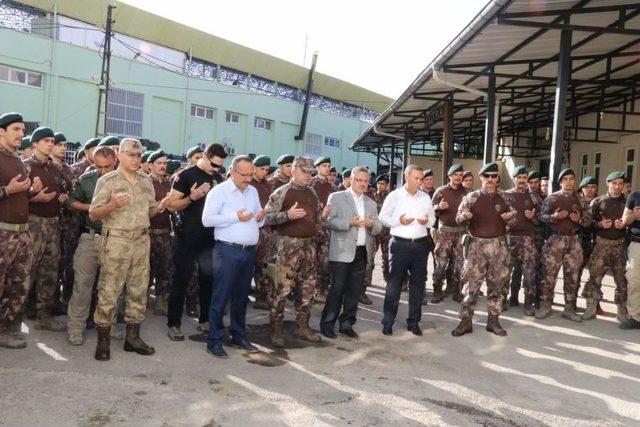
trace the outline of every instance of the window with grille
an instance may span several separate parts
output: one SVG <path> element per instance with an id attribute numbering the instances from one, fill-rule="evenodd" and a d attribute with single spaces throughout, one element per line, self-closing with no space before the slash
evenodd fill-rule
<path id="1" fill-rule="evenodd" d="M 142 137 L 143 110 L 144 96 L 143 94 L 125 90 L 117 89 L 109 89 L 107 127 L 107 133 L 123 136 L 138 137 Z"/>
<path id="2" fill-rule="evenodd" d="M 226 122 L 228 123 L 239 124 L 240 120 L 239 114 L 231 112 L 226 112 L 225 119 Z"/>
<path id="3" fill-rule="evenodd" d="M 318 158 L 321 154 L 323 139 L 321 135 L 313 134 L 307 132 L 305 138 L 305 143 L 304 147 L 305 155 L 314 159 Z"/>
<path id="4" fill-rule="evenodd" d="M 191 116 L 201 118 L 213 120 L 214 118 L 214 109 L 193 104 L 191 106 Z"/>
<path id="5" fill-rule="evenodd" d="M 42 86 L 42 74 L 6 66 L 4 65 L 0 65 L 0 81 L 3 81 L 26 86 L 41 88 Z"/>
<path id="6" fill-rule="evenodd" d="M 583 179 L 588 173 L 588 154 L 584 153 L 583 152 L 582 157 L 581 174 L 580 179 Z"/>
<path id="7" fill-rule="evenodd" d="M 597 182 L 599 183 L 600 174 L 601 166 L 601 153 L 597 152 L 599 153 L 595 153 L 594 160 L 594 176 Z"/>
<path id="8" fill-rule="evenodd" d="M 254 127 L 258 129 L 269 130 L 271 130 L 272 126 L 272 121 L 267 119 L 256 117 L 254 121 Z"/>
<path id="9" fill-rule="evenodd" d="M 340 148 L 340 140 L 336 138 L 332 137 L 325 137 L 324 141 L 324 145 L 328 147 L 335 148 Z"/>
<path id="10" fill-rule="evenodd" d="M 635 149 L 628 149 L 626 155 L 626 172 L 625 170 L 626 178 L 627 182 L 631 183 L 633 186 L 633 177 L 635 157 Z"/>

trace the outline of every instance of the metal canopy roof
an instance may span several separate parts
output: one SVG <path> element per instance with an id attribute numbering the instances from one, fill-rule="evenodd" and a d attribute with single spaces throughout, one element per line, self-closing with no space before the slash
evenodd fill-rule
<path id="1" fill-rule="evenodd" d="M 572 29 L 571 50 L 571 73 L 566 110 L 567 138 L 576 141 L 601 141 L 619 132 L 630 133 L 625 124 L 627 114 L 638 115 L 633 109 L 627 111 L 627 103 L 635 99 L 640 69 L 640 2 L 631 0 L 584 0 L 580 1 L 492 0 L 452 42 L 427 67 L 409 87 L 351 146 L 356 151 L 377 151 L 385 156 L 392 144 L 401 144 L 407 138 L 411 143 L 411 153 L 421 155 L 439 155 L 442 149 L 443 121 L 443 105 L 450 99 L 453 105 L 453 136 L 455 156 L 482 157 L 487 104 L 486 96 L 492 72 L 495 79 L 495 92 L 499 102 L 498 142 L 503 137 L 509 137 L 512 155 L 538 156 L 550 149 L 544 137 L 545 128 L 552 126 L 561 29 Z M 600 121 L 601 114 L 595 114 L 597 123 L 583 118 L 594 111 L 621 115 L 620 125 L 609 129 L 602 127 Z M 523 143 L 519 142 L 521 134 L 527 140 Z"/>

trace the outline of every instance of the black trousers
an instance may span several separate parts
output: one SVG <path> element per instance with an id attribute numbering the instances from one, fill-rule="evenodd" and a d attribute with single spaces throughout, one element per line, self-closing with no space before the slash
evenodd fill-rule
<path id="1" fill-rule="evenodd" d="M 336 320 L 339 320 L 339 330 L 350 329 L 356 322 L 356 317 L 358 305 L 358 299 L 364 287 L 364 278 L 367 262 L 367 252 L 365 246 L 357 246 L 354 261 L 349 263 L 343 262 L 330 262 L 331 276 L 331 282 L 326 301 L 322 314 L 320 324 L 321 330 L 333 330 L 335 325 Z"/>
<path id="2" fill-rule="evenodd" d="M 426 239 L 418 242 L 405 241 L 392 237 L 389 246 L 390 279 L 386 288 L 383 310 L 384 315 L 381 323 L 385 326 L 392 326 L 397 314 L 403 281 L 408 271 L 409 274 L 409 310 L 407 320 L 407 326 L 417 325 L 421 319 L 422 303 L 427 272 L 427 256 L 430 249 L 429 243 Z"/>
<path id="3" fill-rule="evenodd" d="M 197 237 L 199 236 L 181 235 L 176 237 L 173 254 L 174 270 L 172 283 L 169 295 L 167 322 L 168 327 L 180 327 L 185 303 L 186 294 L 196 261 L 198 265 L 198 275 L 200 308 L 199 323 L 208 322 L 213 282 L 212 251 L 212 242 Z"/>

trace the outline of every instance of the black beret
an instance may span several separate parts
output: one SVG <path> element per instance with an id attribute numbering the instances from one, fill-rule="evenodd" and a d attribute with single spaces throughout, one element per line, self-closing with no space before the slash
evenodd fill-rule
<path id="1" fill-rule="evenodd" d="M 528 180 L 537 179 L 541 178 L 540 177 L 540 173 L 537 171 L 530 171 L 528 175 Z"/>
<path id="2" fill-rule="evenodd" d="M 316 167 L 322 164 L 327 163 L 331 164 L 331 160 L 329 156 L 322 156 L 315 160 L 314 165 Z"/>
<path id="3" fill-rule="evenodd" d="M 166 157 L 166 155 L 164 151 L 162 150 L 158 150 L 153 152 L 148 156 L 147 161 L 148 163 L 152 163 L 162 157 Z"/>
<path id="4" fill-rule="evenodd" d="M 617 179 L 621 179 L 625 180 L 626 176 L 625 172 L 621 171 L 613 171 L 606 177 L 606 181 L 609 182 Z"/>
<path id="5" fill-rule="evenodd" d="M 484 164 L 482 168 L 480 169 L 479 174 L 481 175 L 487 173 L 499 172 L 499 168 L 497 164 L 495 162 L 491 162 L 493 163 Z"/>
<path id="6" fill-rule="evenodd" d="M 148 151 L 144 151 L 141 156 L 141 163 L 147 163 L 148 161 L 149 156 L 154 153 L 154 150 L 146 150 Z"/>
<path id="7" fill-rule="evenodd" d="M 447 175 L 449 176 L 454 174 L 455 173 L 464 171 L 463 166 L 460 164 L 452 164 L 448 170 Z"/>
<path id="8" fill-rule="evenodd" d="M 57 132 L 54 136 L 55 140 L 55 144 L 60 144 L 58 143 L 66 142 L 67 140 L 66 136 L 62 133 L 61 132 Z"/>
<path id="9" fill-rule="evenodd" d="M 351 169 L 347 169 L 343 171 L 341 175 L 343 179 L 346 178 L 350 178 L 351 176 Z"/>
<path id="10" fill-rule="evenodd" d="M 119 138 L 115 136 L 106 136 L 99 142 L 98 146 L 111 146 L 111 147 L 120 145 L 120 138 Z"/>
<path id="11" fill-rule="evenodd" d="M 200 153 L 204 153 L 203 152 L 202 148 L 198 145 L 199 146 L 195 146 L 188 149 L 186 157 L 189 158 L 190 158 L 196 154 Z"/>
<path id="12" fill-rule="evenodd" d="M 566 168 L 562 170 L 561 170 L 558 176 L 558 181 L 561 181 L 563 177 L 570 175 L 573 175 L 575 178 L 575 172 L 570 168 Z"/>
<path id="13" fill-rule="evenodd" d="M 100 138 L 90 138 L 84 143 L 83 148 L 84 149 L 88 149 L 96 147 L 99 143 L 100 142 Z"/>
<path id="14" fill-rule="evenodd" d="M 263 155 L 259 155 L 253 159 L 253 162 L 254 166 L 259 167 L 270 166 L 271 162 L 271 160 L 269 156 Z"/>
<path id="15" fill-rule="evenodd" d="M 521 166 L 516 166 L 512 172 L 511 176 L 514 177 L 518 175 L 525 174 L 527 174 L 527 171 L 525 166 L 519 165 Z"/>
<path id="16" fill-rule="evenodd" d="M 470 171 L 465 171 L 463 174 L 463 179 L 469 177 L 473 177 L 473 173 Z"/>
<path id="17" fill-rule="evenodd" d="M 6 127 L 11 124 L 16 123 L 20 123 L 24 122 L 22 115 L 18 113 L 14 112 L 11 112 L 0 115 L 0 127 Z"/>
<path id="18" fill-rule="evenodd" d="M 336 168 L 334 165 L 332 168 L 331 166 L 330 172 L 336 173 L 337 171 L 336 172 Z"/>
<path id="19" fill-rule="evenodd" d="M 39 141 L 44 138 L 51 137 L 53 138 L 55 136 L 53 130 L 47 127 L 39 127 L 32 133 L 31 138 L 32 143 L 38 142 Z"/>
<path id="20" fill-rule="evenodd" d="M 276 170 L 278 170 L 278 167 L 274 165 L 271 165 L 269 168 L 268 174 L 272 174 L 275 173 Z"/>
<path id="21" fill-rule="evenodd" d="M 389 178 L 388 175 L 384 174 L 379 176 L 376 179 L 376 183 L 379 182 L 386 181 L 384 182 L 389 182 Z"/>
<path id="22" fill-rule="evenodd" d="M 286 154 L 281 156 L 277 159 L 276 164 L 279 165 L 293 163 L 295 156 L 290 154 Z"/>
<path id="23" fill-rule="evenodd" d="M 22 138 L 21 146 L 20 144 L 19 150 L 24 150 L 32 146 L 31 139 L 31 137 L 30 136 L 26 136 Z"/>
<path id="24" fill-rule="evenodd" d="M 169 175 L 173 175 L 181 166 L 181 162 L 178 160 L 169 160 L 167 164 L 167 166 L 166 173 Z"/>
<path id="25" fill-rule="evenodd" d="M 423 177 L 426 177 L 433 176 L 433 171 L 431 169 L 427 168 L 428 169 L 424 169 L 423 173 Z"/>

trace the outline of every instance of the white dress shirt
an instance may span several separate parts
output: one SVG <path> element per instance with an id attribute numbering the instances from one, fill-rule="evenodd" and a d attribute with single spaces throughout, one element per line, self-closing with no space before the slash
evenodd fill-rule
<path id="1" fill-rule="evenodd" d="M 386 226 L 390 228 L 390 234 L 397 237 L 409 239 L 414 239 L 425 237 L 428 233 L 428 229 L 434 225 L 436 219 L 430 196 L 426 193 L 419 190 L 413 195 L 409 194 L 404 186 L 391 192 L 385 199 L 379 215 L 379 220 Z M 414 221 L 406 225 L 400 224 L 400 217 L 403 215 L 414 218 Z M 421 225 L 416 219 L 427 216 L 428 220 L 427 225 Z"/>
<path id="2" fill-rule="evenodd" d="M 249 185 L 244 191 L 240 191 L 231 178 L 213 187 L 207 194 L 202 216 L 202 222 L 205 227 L 214 227 L 214 236 L 216 240 L 248 246 L 257 245 L 259 237 L 259 228 L 264 224 L 264 220 L 256 222 L 255 215 L 262 209 L 257 191 L 254 187 Z M 253 213 L 254 217 L 247 221 L 240 221 L 237 212 L 243 208 L 245 213 Z"/>
<path id="3" fill-rule="evenodd" d="M 359 196 L 353 191 L 351 187 L 348 190 L 353 198 L 357 211 L 358 215 L 360 219 L 366 219 L 365 214 L 364 197 L 364 193 Z M 366 246 L 366 231 L 365 227 L 358 227 L 357 246 Z"/>

